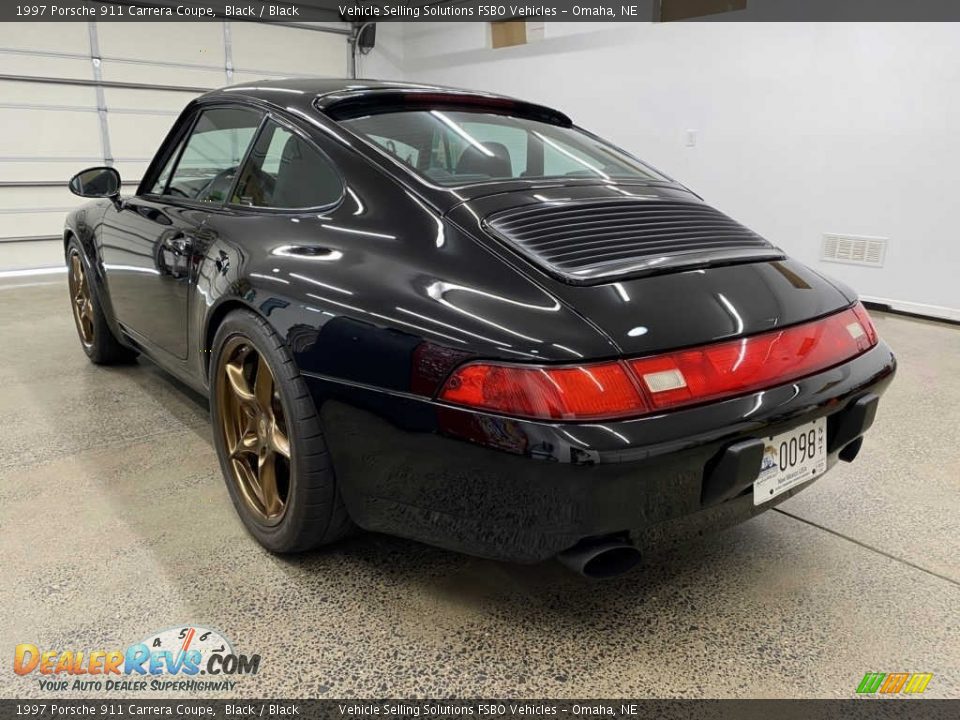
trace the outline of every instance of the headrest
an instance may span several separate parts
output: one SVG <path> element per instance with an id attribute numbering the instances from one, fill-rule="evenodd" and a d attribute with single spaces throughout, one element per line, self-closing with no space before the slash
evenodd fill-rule
<path id="1" fill-rule="evenodd" d="M 482 146 L 488 151 L 486 153 L 476 146 L 472 145 L 468 146 L 461 155 L 456 166 L 456 175 L 482 175 L 494 178 L 509 178 L 513 176 L 509 151 L 504 144 L 497 142 L 482 142 Z"/>

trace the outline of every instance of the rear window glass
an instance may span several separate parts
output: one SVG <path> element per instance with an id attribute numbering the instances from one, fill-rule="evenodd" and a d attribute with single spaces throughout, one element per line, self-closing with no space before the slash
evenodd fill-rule
<path id="1" fill-rule="evenodd" d="M 602 179 L 625 178 L 663 181 L 667 179 L 648 166 L 603 141 L 575 128 L 567 128 L 525 118 L 495 113 L 445 110 L 409 110 L 376 114 L 341 120 L 342 124 L 371 141 L 398 160 L 435 184 L 451 186 L 498 180 L 577 177 Z"/>

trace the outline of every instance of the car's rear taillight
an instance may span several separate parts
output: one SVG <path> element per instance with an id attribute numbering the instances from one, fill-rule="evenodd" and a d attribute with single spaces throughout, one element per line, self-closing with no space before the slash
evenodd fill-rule
<path id="1" fill-rule="evenodd" d="M 448 379 L 440 395 L 441 399 L 453 403 L 526 417 L 562 420 L 578 420 L 601 419 L 639 414 L 647 409 L 643 398 L 622 364 L 615 361 L 576 367 L 535 367 L 507 364 L 472 363 L 461 367 Z"/>
<path id="2" fill-rule="evenodd" d="M 516 364 L 476 362 L 466 363 L 451 374 L 439 394 L 439 399 L 450 403 L 523 417 L 552 420 L 581 421 L 627 417 L 734 396 L 779 385 L 819 372 L 857 356 L 877 344 L 877 333 L 864 308 L 859 303 L 855 307 L 817 321 L 711 345 L 625 361 L 613 361 L 570 367 L 533 366 Z"/>
<path id="3" fill-rule="evenodd" d="M 857 318 L 867 335 L 871 347 L 877 343 L 878 339 L 878 334 L 866 309 L 859 301 L 852 309 Z"/>
<path id="4" fill-rule="evenodd" d="M 629 361 L 629 365 L 640 380 L 653 408 L 664 409 L 722 398 L 779 385 L 826 369 L 856 356 L 876 344 L 876 332 L 860 305 L 854 308 L 817 321 L 718 344 Z"/>

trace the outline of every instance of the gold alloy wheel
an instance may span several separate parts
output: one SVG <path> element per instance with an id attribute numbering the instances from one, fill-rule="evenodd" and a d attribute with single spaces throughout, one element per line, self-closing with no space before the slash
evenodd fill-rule
<path id="1" fill-rule="evenodd" d="M 81 340 L 84 346 L 89 347 L 93 344 L 94 334 L 94 325 L 93 308 L 89 286 L 79 251 L 73 249 L 70 254 L 70 261 L 68 277 L 68 281 L 74 317 Z"/>
<path id="2" fill-rule="evenodd" d="M 249 508 L 261 522 L 271 525 L 279 523 L 284 514 L 289 493 L 291 449 L 282 405 L 273 375 L 266 361 L 246 338 L 237 336 L 228 340 L 221 354 L 217 371 L 219 379 L 216 399 L 220 421 L 220 430 L 227 453 L 231 478 Z"/>

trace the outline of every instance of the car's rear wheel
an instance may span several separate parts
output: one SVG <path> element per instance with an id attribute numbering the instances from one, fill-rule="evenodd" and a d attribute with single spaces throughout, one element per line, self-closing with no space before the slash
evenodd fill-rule
<path id="1" fill-rule="evenodd" d="M 346 535 L 352 527 L 339 493 L 316 408 L 304 381 L 283 343 L 267 322 L 249 311 L 232 311 L 219 327 L 213 343 L 211 370 L 211 406 L 215 443 L 229 494 L 248 531 L 266 548 L 275 552 L 296 552 L 332 542 Z"/>
<path id="2" fill-rule="evenodd" d="M 97 364 L 112 364 L 130 362 L 137 356 L 136 352 L 120 344 L 110 329 L 95 289 L 90 280 L 89 267 L 77 240 L 73 237 L 67 245 L 66 254 L 69 292 L 74 320 L 82 348 L 90 360 Z"/>

